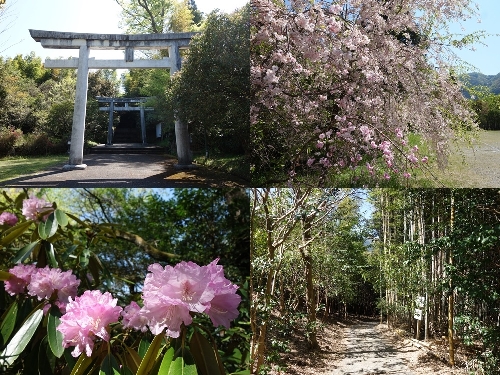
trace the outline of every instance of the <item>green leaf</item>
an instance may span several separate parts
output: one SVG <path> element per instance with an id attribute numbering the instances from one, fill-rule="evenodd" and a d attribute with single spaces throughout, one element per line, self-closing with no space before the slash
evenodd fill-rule
<path id="1" fill-rule="evenodd" d="M 55 257 L 55 252 L 53 244 L 48 242 L 45 242 L 44 245 L 47 257 L 49 261 L 49 264 L 54 268 L 58 268 L 59 266 L 57 261 Z"/>
<path id="2" fill-rule="evenodd" d="M 10 367 L 18 357 L 24 350 L 30 341 L 38 327 L 43 317 L 43 310 L 36 310 L 24 323 L 19 330 L 10 341 L 0 355 L 0 365 L 3 366 Z"/>
<path id="3" fill-rule="evenodd" d="M 60 322 L 61 314 L 57 306 L 52 306 L 50 309 L 48 318 L 47 329 L 48 340 L 50 348 L 53 354 L 58 358 L 62 356 L 64 352 L 64 348 L 62 344 L 63 336 L 61 332 L 56 329 Z"/>
<path id="4" fill-rule="evenodd" d="M 82 353 L 79 357 L 75 365 L 74 366 L 70 375 L 80 375 L 84 374 L 85 370 L 92 364 L 92 359 L 91 357 L 87 357 L 85 353 Z"/>
<path id="5" fill-rule="evenodd" d="M 9 272 L 0 270 L 0 281 L 5 281 L 10 279 L 11 275 Z"/>
<path id="6" fill-rule="evenodd" d="M 150 345 L 150 342 L 145 339 L 141 339 L 141 340 L 138 347 L 138 354 L 141 359 L 141 361 L 144 357 Z"/>
<path id="7" fill-rule="evenodd" d="M 131 369 L 134 374 L 136 373 L 139 367 L 141 362 L 141 358 L 137 352 L 129 347 L 125 345 L 125 347 L 127 351 L 128 352 L 124 354 L 124 357 L 128 367 Z"/>
<path id="8" fill-rule="evenodd" d="M 1 239 L 0 240 L 0 245 L 4 246 L 9 244 L 17 238 L 21 236 L 30 226 L 33 222 L 34 221 L 28 220 L 30 221 L 22 222 L 11 228 L 5 231 L 4 234 L 5 236 Z"/>
<path id="9" fill-rule="evenodd" d="M 203 375 L 214 375 L 218 374 L 225 375 L 225 371 L 221 373 L 221 367 L 218 362 L 216 357 L 214 348 L 204 336 L 199 332 L 195 331 L 192 336 L 190 343 L 190 347 L 192 355 L 199 371 Z"/>
<path id="10" fill-rule="evenodd" d="M 103 269 L 101 264 L 99 260 L 96 255 L 97 254 L 91 253 L 89 258 L 89 262 L 88 267 L 93 278 L 94 278 L 95 284 L 96 286 L 100 284 L 100 272 Z"/>
<path id="11" fill-rule="evenodd" d="M 104 358 L 100 368 L 99 375 L 120 375 L 120 369 L 119 365 L 114 356 L 110 353 Z"/>
<path id="12" fill-rule="evenodd" d="M 2 317 L 2 321 L 0 325 L 0 347 L 4 347 L 8 341 L 14 329 L 17 317 L 18 309 L 18 304 L 15 300 L 11 305 L 7 311 Z"/>
<path id="13" fill-rule="evenodd" d="M 47 239 L 51 237 L 57 232 L 58 224 L 57 220 L 55 218 L 54 212 L 52 212 L 48 217 L 46 221 L 44 222 L 40 222 L 38 228 L 38 232 L 41 238 L 43 239 Z"/>
<path id="14" fill-rule="evenodd" d="M 197 369 L 192 356 L 188 349 L 184 348 L 180 348 L 176 353 L 176 357 L 172 363 L 169 371 L 168 375 L 198 375 Z M 217 372 L 214 374 L 218 374 L 221 372 Z"/>
<path id="15" fill-rule="evenodd" d="M 136 375 L 147 375 L 152 368 L 155 364 L 156 357 L 158 356 L 162 343 L 164 336 L 163 332 L 155 336 L 143 358 L 140 365 Z"/>
<path id="16" fill-rule="evenodd" d="M 250 375 L 250 370 L 242 370 L 244 371 L 235 372 L 237 373 L 233 373 L 230 375 Z"/>
<path id="17" fill-rule="evenodd" d="M 83 226 L 86 226 L 85 222 L 84 222 L 76 216 L 72 214 L 68 213 L 66 213 L 67 216 L 75 221 L 79 224 Z"/>
<path id="18" fill-rule="evenodd" d="M 68 225 L 68 216 L 62 211 L 58 209 L 57 208 L 54 212 L 55 217 L 58 223 L 61 227 L 64 227 Z"/>
<path id="19" fill-rule="evenodd" d="M 22 262 L 27 258 L 28 258 L 33 250 L 39 243 L 39 241 L 35 241 L 27 245 L 18 251 L 11 261 L 14 263 L 18 263 Z"/>
<path id="20" fill-rule="evenodd" d="M 174 354 L 175 351 L 173 347 L 170 347 L 165 354 L 162 360 L 158 375 L 168 375 L 171 364 L 173 360 Z"/>

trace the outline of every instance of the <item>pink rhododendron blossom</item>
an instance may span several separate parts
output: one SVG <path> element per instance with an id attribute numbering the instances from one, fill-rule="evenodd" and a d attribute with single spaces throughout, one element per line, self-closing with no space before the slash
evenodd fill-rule
<path id="1" fill-rule="evenodd" d="M 122 325 L 126 328 L 131 328 L 139 331 L 146 332 L 147 330 L 147 318 L 141 314 L 141 307 L 133 300 L 129 305 L 125 307 L 121 313 L 122 317 Z"/>
<path id="2" fill-rule="evenodd" d="M 50 268 L 47 266 L 44 268 L 39 268 L 37 272 L 32 275 L 30 284 L 28 286 L 28 291 L 30 295 L 38 297 L 38 300 L 46 299 L 50 299 L 54 292 L 57 292 L 57 298 L 58 306 L 63 313 L 70 297 L 75 297 L 77 293 L 77 289 L 80 283 L 80 282 L 71 271 L 62 272 L 59 268 Z"/>
<path id="3" fill-rule="evenodd" d="M 236 294 L 238 287 L 234 284 L 224 277 L 223 267 L 217 264 L 219 259 L 216 259 L 207 266 L 206 267 L 210 272 L 211 276 L 210 287 L 214 289 L 215 295 L 210 303 L 210 307 L 206 311 L 215 327 L 216 326 L 222 325 L 230 329 L 230 321 L 235 319 L 239 313 L 237 308 L 242 298 Z"/>
<path id="4" fill-rule="evenodd" d="M 60 319 L 61 322 L 57 328 L 63 335 L 63 344 L 64 348 L 74 346 L 72 353 L 72 357 L 77 357 L 84 351 L 89 358 L 91 356 L 95 339 L 100 338 L 105 341 L 109 341 L 110 337 L 108 330 L 108 325 L 118 321 L 122 308 L 116 305 L 118 300 L 113 298 L 109 292 L 102 293 L 96 290 L 92 291 L 86 290 L 81 297 L 77 297 L 73 300 L 69 296 L 69 302 L 66 308 L 66 312 Z"/>
<path id="5" fill-rule="evenodd" d="M 174 267 L 166 265 L 164 268 L 157 263 L 149 266 L 143 289 L 143 299 L 144 305 L 139 314 L 147 320 L 151 332 L 156 335 L 166 330 L 166 334 L 172 337 L 179 337 L 181 324 L 188 325 L 193 321 L 190 312 L 207 313 L 215 325 L 223 325 L 229 327 L 230 321 L 238 315 L 237 307 L 241 298 L 236 293 L 237 287 L 224 277 L 222 266 L 217 265 L 218 258 L 207 266 L 201 267 L 192 262 L 180 262 Z"/>
<path id="6" fill-rule="evenodd" d="M 423 163 L 427 163 L 428 161 L 428 157 L 426 156 L 422 158 L 421 161 Z"/>
<path id="7" fill-rule="evenodd" d="M 23 200 L 23 204 L 22 213 L 26 218 L 28 220 L 37 220 L 38 213 L 49 211 L 52 207 L 52 204 L 47 201 L 43 199 L 40 199 L 34 196 L 32 196 L 28 199 Z M 48 216 L 49 215 L 44 215 L 44 221 Z"/>
<path id="8" fill-rule="evenodd" d="M 0 225 L 5 225 L 14 226 L 18 221 L 18 219 L 16 215 L 10 212 L 5 211 L 0 214 Z"/>
<path id="9" fill-rule="evenodd" d="M 31 264 L 30 265 L 18 264 L 9 270 L 9 272 L 12 276 L 4 282 L 5 286 L 5 290 L 11 295 L 15 295 L 17 294 L 24 293 L 31 280 L 33 274 L 36 273 L 37 269 L 35 265 Z"/>

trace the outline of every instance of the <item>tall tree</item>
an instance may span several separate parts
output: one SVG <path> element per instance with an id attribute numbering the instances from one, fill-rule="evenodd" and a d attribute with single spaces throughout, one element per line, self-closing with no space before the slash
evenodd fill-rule
<path id="1" fill-rule="evenodd" d="M 242 154 L 248 150 L 249 127 L 248 114 L 250 104 L 249 95 L 249 6 L 230 14 L 214 12 L 208 15 L 201 32 L 192 42 L 181 72 L 174 80 L 168 91 L 170 105 L 175 108 L 180 119 L 187 123 L 196 140 L 213 153 L 221 152 Z"/>

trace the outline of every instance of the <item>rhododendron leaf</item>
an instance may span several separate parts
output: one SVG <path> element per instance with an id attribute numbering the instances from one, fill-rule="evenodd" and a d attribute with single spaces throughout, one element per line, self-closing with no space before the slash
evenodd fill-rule
<path id="1" fill-rule="evenodd" d="M 52 354 L 49 347 L 47 337 L 46 335 L 42 340 L 39 347 L 37 362 L 38 364 L 38 373 L 41 375 L 50 374 L 54 374 L 55 364 L 56 358 Z"/>
<path id="2" fill-rule="evenodd" d="M 45 242 L 44 245 L 45 250 L 50 266 L 54 268 L 58 268 L 58 263 L 55 257 L 55 252 L 53 244 L 48 242 Z"/>
<path id="3" fill-rule="evenodd" d="M 197 369 L 192 356 L 188 349 L 182 348 L 176 352 L 174 361 L 172 363 L 168 375 L 198 375 Z M 219 374 L 221 372 L 216 372 L 215 375 Z"/>
<path id="4" fill-rule="evenodd" d="M 11 274 L 10 273 L 6 271 L 1 271 L 0 269 L 0 281 L 4 281 L 8 280 L 11 276 Z"/>
<path id="5" fill-rule="evenodd" d="M 127 367 L 131 369 L 134 374 L 136 373 L 140 365 L 141 361 L 141 359 L 136 351 L 125 345 L 126 351 L 127 351 L 124 355 L 124 357 Z"/>
<path id="6" fill-rule="evenodd" d="M 242 370 L 244 371 L 240 371 L 235 373 L 229 374 L 232 375 L 251 375 L 250 372 L 250 370 Z"/>
<path id="7" fill-rule="evenodd" d="M 16 254 L 12 260 L 13 263 L 19 263 L 24 261 L 30 255 L 33 250 L 39 243 L 38 240 L 27 245 L 19 250 Z"/>
<path id="8" fill-rule="evenodd" d="M 139 343 L 138 350 L 138 354 L 142 361 L 151 343 L 145 339 L 141 339 L 141 340 Z"/>
<path id="9" fill-rule="evenodd" d="M 114 356 L 110 353 L 103 360 L 100 368 L 99 375 L 120 375 L 120 369 L 119 365 Z"/>
<path id="10" fill-rule="evenodd" d="M 78 223 L 79 224 L 83 226 L 84 227 L 85 227 L 88 225 L 76 216 L 72 214 L 68 213 L 66 213 L 67 216 Z"/>
<path id="11" fill-rule="evenodd" d="M 169 348 L 163 357 L 158 374 L 159 375 L 168 375 L 171 364 L 173 360 L 174 354 L 175 351 L 173 347 L 169 347 Z"/>
<path id="12" fill-rule="evenodd" d="M 58 209 L 57 208 L 54 212 L 55 217 L 58 223 L 61 227 L 65 227 L 68 223 L 68 218 L 66 214 L 62 211 Z"/>
<path id="13" fill-rule="evenodd" d="M 38 228 L 38 232 L 40 236 L 42 239 L 46 239 L 52 237 L 56 232 L 58 227 L 58 223 L 56 219 L 55 218 L 54 213 L 51 213 L 45 222 L 40 222 Z"/>
<path id="14" fill-rule="evenodd" d="M 217 360 L 213 346 L 209 342 L 199 331 L 195 331 L 192 336 L 190 344 L 191 353 L 197 366 L 199 373 L 203 375 L 214 375 L 218 374 L 225 375 L 225 372 L 221 372 L 221 368 Z"/>
<path id="15" fill-rule="evenodd" d="M 74 366 L 70 375 L 80 375 L 84 374 L 85 370 L 92 364 L 92 359 L 91 357 L 87 357 L 85 353 L 82 353 Z"/>
<path id="16" fill-rule="evenodd" d="M 102 271 L 102 266 L 99 260 L 95 254 L 93 253 L 92 252 L 89 258 L 89 262 L 88 267 L 93 278 L 94 278 L 95 284 L 95 285 L 99 285 L 100 283 L 100 271 Z"/>
<path id="17" fill-rule="evenodd" d="M 140 365 L 136 375 L 147 375 L 153 367 L 155 365 L 155 361 L 160 351 L 164 335 L 165 334 L 161 333 L 155 336 L 143 358 Z"/>
<path id="18" fill-rule="evenodd" d="M 48 339 L 49 345 L 54 355 L 59 358 L 63 355 L 64 349 L 62 344 L 63 338 L 63 334 L 56 329 L 60 322 L 61 314 L 57 306 L 52 306 L 50 309 L 48 318 L 47 329 Z"/>
<path id="19" fill-rule="evenodd" d="M 14 329 L 17 317 L 18 309 L 18 305 L 17 301 L 14 301 L 9 308 L 2 317 L 2 321 L 0 327 L 0 347 L 4 347 L 11 335 Z"/>
<path id="20" fill-rule="evenodd" d="M 36 310 L 24 323 L 19 330 L 13 337 L 5 348 L 0 354 L 0 366 L 10 367 L 24 350 L 30 341 L 38 327 L 43 317 L 43 310 Z"/>
<path id="21" fill-rule="evenodd" d="M 9 244 L 17 238 L 21 236 L 31 225 L 33 221 L 29 220 L 30 221 L 22 222 L 20 223 L 15 226 L 10 228 L 7 230 L 3 232 L 4 236 L 4 237 L 0 239 L 0 245 L 4 246 Z"/>

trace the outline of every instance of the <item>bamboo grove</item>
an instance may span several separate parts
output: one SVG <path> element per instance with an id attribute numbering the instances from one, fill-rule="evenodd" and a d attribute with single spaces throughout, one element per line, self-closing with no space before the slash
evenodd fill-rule
<path id="1" fill-rule="evenodd" d="M 256 189 L 252 191 L 252 244 L 251 249 L 252 297 L 251 312 L 252 332 L 252 373 L 267 374 L 272 367 L 277 365 L 294 337 L 301 336 L 313 351 L 321 347 L 317 335 L 330 318 L 341 320 L 348 314 L 376 316 L 391 327 L 403 329 L 410 335 L 422 339 L 444 338 L 449 346 L 449 364 L 454 365 L 454 345 L 465 345 L 472 361 L 486 373 L 496 374 L 500 363 L 500 191 L 493 189 L 421 189 L 407 190 L 385 189 L 360 190 L 344 189 L 291 189 Z M 415 320 L 415 309 L 421 309 L 421 320 Z"/>

